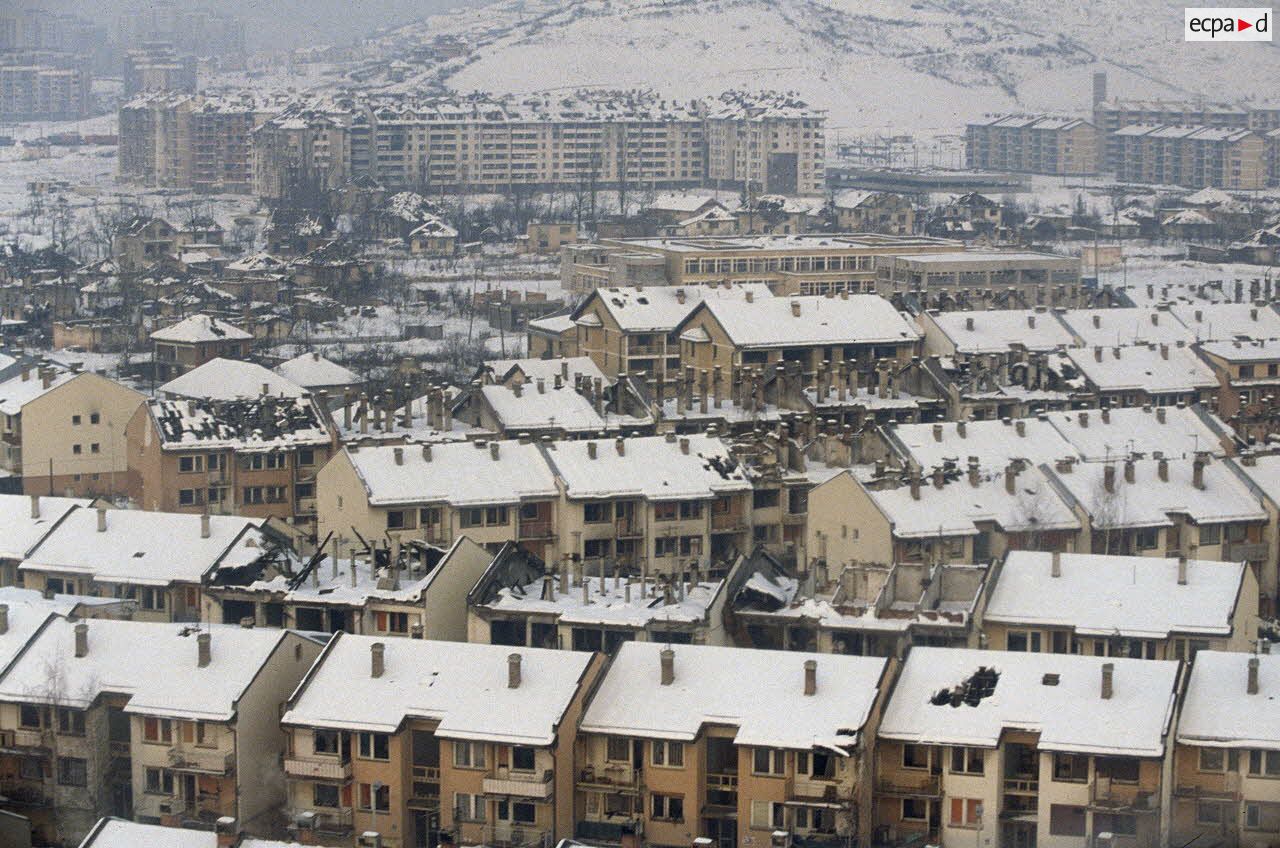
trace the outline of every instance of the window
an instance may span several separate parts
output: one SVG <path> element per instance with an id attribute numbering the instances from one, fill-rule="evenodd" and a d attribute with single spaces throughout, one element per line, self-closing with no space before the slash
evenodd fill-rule
<path id="1" fill-rule="evenodd" d="M 390 812 L 390 786 L 383 784 L 375 784 L 361 783 L 359 787 L 359 807 L 363 810 L 370 810 L 378 812 Z"/>
<path id="2" fill-rule="evenodd" d="M 455 818 L 460 821 L 482 822 L 486 821 L 485 806 L 483 796 L 464 793 L 455 793 L 454 800 Z"/>
<path id="3" fill-rule="evenodd" d="M 518 824 L 531 825 L 536 823 L 536 808 L 534 804 L 528 802 L 510 801 L 504 798 L 497 802 L 496 816 L 498 820 L 512 822 Z"/>
<path id="4" fill-rule="evenodd" d="M 677 516 L 677 504 L 674 502 L 659 502 L 654 505 L 654 515 L 655 521 L 668 521 L 675 520 Z"/>
<path id="5" fill-rule="evenodd" d="M 359 732 L 358 755 L 361 759 L 379 760 L 389 760 L 389 738 L 387 734 L 367 732 Z"/>
<path id="6" fill-rule="evenodd" d="M 144 726 L 144 741 L 155 743 L 172 743 L 172 722 L 168 719 L 162 719 L 151 717 L 145 717 L 143 722 Z"/>
<path id="7" fill-rule="evenodd" d="M 147 768 L 145 772 L 145 792 L 149 794 L 159 794 L 172 796 L 174 791 L 173 773 L 166 769 L 154 768 Z"/>
<path id="8" fill-rule="evenodd" d="M 178 500 L 180 506 L 187 506 L 199 504 L 199 490 L 193 489 L 180 489 Z"/>
<path id="9" fill-rule="evenodd" d="M 674 741 L 653 741 L 652 746 L 652 761 L 654 765 L 676 768 L 683 768 L 683 743 Z"/>
<path id="10" fill-rule="evenodd" d="M 679 548 L 679 537 L 659 537 L 654 540 L 654 554 L 655 558 L 672 557 L 677 556 Z"/>
<path id="11" fill-rule="evenodd" d="M 1081 837 L 1085 835 L 1086 831 L 1085 825 L 1086 817 L 1084 808 L 1066 805 L 1054 804 L 1050 808 L 1050 834 L 1060 836 L 1072 836 Z"/>
<path id="12" fill-rule="evenodd" d="M 485 768 L 485 749 L 482 743 L 474 742 L 453 742 L 453 759 L 455 767 L 466 768 Z"/>
<path id="13" fill-rule="evenodd" d="M 1041 652 L 1041 634 L 1037 631 L 1021 631 L 1009 630 L 1006 635 L 1006 649 L 1010 651 L 1029 652 Z"/>
<path id="14" fill-rule="evenodd" d="M 910 744 L 904 744 L 902 748 L 902 765 L 904 768 L 917 769 L 925 769 L 929 768 L 929 750 L 926 746 Z"/>
<path id="15" fill-rule="evenodd" d="M 951 772 L 958 774 L 982 775 L 984 771 L 984 751 L 979 748 L 953 747 L 951 751 Z"/>
<path id="16" fill-rule="evenodd" d="M 180 473 L 191 473 L 202 472 L 204 469 L 204 455 L 192 455 L 190 456 L 180 456 L 178 460 L 179 470 Z"/>
<path id="17" fill-rule="evenodd" d="M 780 776 L 785 775 L 785 752 L 781 750 L 757 747 L 753 751 L 753 774 Z"/>
<path id="18" fill-rule="evenodd" d="M 72 451 L 74 455 L 80 455 L 82 452 L 82 446 L 79 444 L 74 444 L 72 447 Z"/>
<path id="19" fill-rule="evenodd" d="M 82 787 L 87 785 L 87 763 L 85 759 L 68 757 L 59 757 L 57 763 L 57 780 L 59 785 L 68 786 Z"/>
<path id="20" fill-rule="evenodd" d="M 1096 762 L 1096 768 L 1099 777 L 1108 777 L 1118 782 L 1137 783 L 1139 779 L 1139 762 L 1136 758 L 1118 757 L 1109 757 L 1105 758 L 1099 757 Z"/>
<path id="21" fill-rule="evenodd" d="M 761 509 L 777 507 L 780 501 L 780 490 L 776 489 L 757 489 L 753 491 L 753 509 Z"/>
<path id="22" fill-rule="evenodd" d="M 378 632 L 397 633 L 409 633 L 409 615 L 405 613 L 388 612 L 376 611 L 374 615 L 375 628 Z"/>
<path id="23" fill-rule="evenodd" d="M 91 443 L 90 450 L 91 454 L 100 454 L 100 443 Z"/>
<path id="24" fill-rule="evenodd" d="M 1280 777 L 1280 751 L 1272 751 L 1250 750 L 1248 772 L 1251 776 L 1268 777 Z"/>
<path id="25" fill-rule="evenodd" d="M 441 510 L 437 507 L 419 508 L 419 524 L 423 527 L 427 527 L 441 524 Z"/>
<path id="26" fill-rule="evenodd" d="M 85 715 L 83 711 L 64 708 L 57 708 L 58 734 L 73 736 L 85 736 Z"/>
<path id="27" fill-rule="evenodd" d="M 300 466 L 313 466 L 315 463 L 315 453 L 313 449 L 301 449 L 297 451 L 297 464 Z"/>
<path id="28" fill-rule="evenodd" d="M 835 757 L 828 752 L 816 750 L 812 752 L 802 751 L 796 753 L 796 774 L 822 780 L 835 780 Z"/>
<path id="29" fill-rule="evenodd" d="M 953 827 L 980 827 L 983 808 L 981 799 L 950 798 L 950 809 L 949 824 Z"/>
<path id="30" fill-rule="evenodd" d="M 1060 782 L 1086 782 L 1088 778 L 1089 763 L 1087 755 L 1060 753 L 1055 753 L 1053 763 L 1053 780 Z"/>
<path id="31" fill-rule="evenodd" d="M 73 426 L 79 426 L 82 421 L 82 417 L 79 415 L 72 415 L 71 422 Z"/>
<path id="32" fill-rule="evenodd" d="M 313 783 L 313 806 L 323 808 L 335 808 L 340 806 L 340 796 L 339 787 L 333 784 L 317 783 Z"/>
<path id="33" fill-rule="evenodd" d="M 486 526 L 506 526 L 509 522 L 508 508 L 504 506 L 498 507 L 489 507 L 485 509 L 485 522 Z"/>
<path id="34" fill-rule="evenodd" d="M 1222 772 L 1225 768 L 1225 761 L 1224 750 L 1219 748 L 1199 748 L 1198 770 L 1202 772 Z"/>
<path id="35" fill-rule="evenodd" d="M 535 749 L 525 746 L 513 746 L 511 749 L 511 769 L 514 771 L 521 771 L 530 772 L 534 771 L 535 767 L 536 756 Z"/>
<path id="36" fill-rule="evenodd" d="M 27 704 L 21 704 L 19 710 L 19 726 L 23 728 L 32 729 L 40 729 L 42 725 L 41 719 L 42 711 L 38 706 Z"/>
<path id="37" fill-rule="evenodd" d="M 683 822 L 683 797 L 653 793 L 651 797 L 651 819 L 678 822 Z"/>
<path id="38" fill-rule="evenodd" d="M 1201 801 L 1196 804 L 1196 822 L 1199 824 L 1221 824 L 1223 821 L 1223 809 L 1221 804 L 1215 802 Z"/>
<path id="39" fill-rule="evenodd" d="M 1220 544 L 1221 538 L 1221 526 L 1214 524 L 1199 525 L 1199 544 L 1202 546 Z"/>
<path id="40" fill-rule="evenodd" d="M 313 730 L 313 750 L 315 754 L 328 755 L 338 755 L 340 752 L 340 736 L 337 731 L 329 730 Z"/>
<path id="41" fill-rule="evenodd" d="M 618 737 L 609 737 L 607 740 L 607 745 L 606 760 L 613 762 L 629 762 L 631 758 L 631 747 L 629 739 Z"/>
<path id="42" fill-rule="evenodd" d="M 609 501 L 600 503 L 588 503 L 584 504 L 584 523 L 606 523 L 612 520 L 612 505 Z"/>
<path id="43" fill-rule="evenodd" d="M 388 529 L 393 530 L 403 529 L 405 526 L 405 515 L 403 511 L 399 510 L 392 510 L 387 512 L 386 517 L 386 525 Z"/>
<path id="44" fill-rule="evenodd" d="M 911 798 L 901 800 L 901 817 L 904 820 L 917 821 L 925 821 L 927 818 L 927 802 L 925 799 Z"/>
<path id="45" fill-rule="evenodd" d="M 262 487 L 244 487 L 242 491 L 242 504 L 264 504 L 263 491 Z"/>
<path id="46" fill-rule="evenodd" d="M 779 829 L 785 826 L 784 821 L 785 807 L 781 804 L 765 801 L 751 801 L 751 819 L 750 826 L 754 829 Z"/>
<path id="47" fill-rule="evenodd" d="M 1136 534 L 1136 544 L 1139 550 L 1149 550 L 1154 549 L 1158 546 L 1159 538 L 1159 528 L 1139 528 Z"/>
<path id="48" fill-rule="evenodd" d="M 100 414 L 95 412 L 90 414 L 90 424 L 94 425 L 99 424 L 100 420 Z"/>
<path id="49" fill-rule="evenodd" d="M 1246 802 L 1245 806 L 1244 827 L 1249 830 L 1254 830 L 1272 833 L 1280 832 L 1280 803 Z"/>

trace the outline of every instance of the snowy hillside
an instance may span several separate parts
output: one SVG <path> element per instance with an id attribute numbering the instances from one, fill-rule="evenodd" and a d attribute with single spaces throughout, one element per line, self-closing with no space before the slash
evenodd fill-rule
<path id="1" fill-rule="evenodd" d="M 1107 4 L 1034 4 L 1018 0 L 588 0 L 502 0 L 488 5 L 444 14 L 382 34 L 376 43 L 395 54 L 444 34 L 464 35 L 477 49 L 425 75 L 458 90 L 523 91 L 581 86 L 646 87 L 680 98 L 760 85 L 795 91 L 831 113 L 830 127 L 854 131 L 952 131 L 983 112 L 1014 110 L 1088 110 L 1091 71 L 1107 70 L 1112 94 L 1125 96 L 1241 98 L 1280 72 L 1280 52 L 1270 44 L 1183 44 L 1181 6 L 1157 0 Z"/>

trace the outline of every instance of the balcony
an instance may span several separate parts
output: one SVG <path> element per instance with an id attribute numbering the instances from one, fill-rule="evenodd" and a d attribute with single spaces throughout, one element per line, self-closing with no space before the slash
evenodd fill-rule
<path id="1" fill-rule="evenodd" d="M 552 770 L 547 770 L 541 774 L 517 772 L 499 768 L 499 775 L 495 777 L 485 777 L 482 782 L 482 790 L 485 794 L 514 796 L 538 799 L 549 799 L 553 792 Z"/>
<path id="2" fill-rule="evenodd" d="M 19 748 L 45 748 L 49 747 L 46 740 L 44 732 L 39 730 L 30 730 L 18 729 L 11 732 L 12 746 Z"/>
<path id="3" fill-rule="evenodd" d="M 818 779 L 807 777 L 795 777 L 790 783 L 789 796 L 795 799 L 818 800 L 830 803 L 837 803 L 837 785 L 834 781 Z"/>
<path id="4" fill-rule="evenodd" d="M 1159 804 L 1156 792 L 1142 788 L 1139 784 L 1117 782 L 1109 778 L 1098 777 L 1090 785 L 1090 808 L 1101 810 L 1123 810 L 1135 812 L 1157 812 Z"/>
<path id="5" fill-rule="evenodd" d="M 579 789 L 592 789 L 616 792 L 633 793 L 640 791 L 642 773 L 626 764 L 618 763 L 610 763 L 601 768 L 589 766 L 581 770 L 578 782 Z"/>
<path id="6" fill-rule="evenodd" d="M 548 848 L 552 843 L 550 833 L 530 826 L 507 822 L 500 822 L 484 826 L 483 844 L 503 848 Z"/>
<path id="7" fill-rule="evenodd" d="M 660 355 L 664 352 L 663 345 L 651 343 L 647 344 L 640 344 L 633 341 L 628 343 L 627 354 L 630 357 L 647 357 Z"/>
<path id="8" fill-rule="evenodd" d="M 235 752 L 224 752 L 214 749 L 186 748 L 172 748 L 169 753 L 170 767 L 176 771 L 195 772 L 220 775 L 232 774 L 235 770 Z"/>
<path id="9" fill-rule="evenodd" d="M 554 531 L 550 519 L 519 519 L 518 539 L 549 539 L 554 537 Z"/>
<path id="10" fill-rule="evenodd" d="M 5 779 L 0 781 L 0 796 L 4 797 L 8 805 L 21 808 L 51 807 L 53 802 L 51 794 L 37 781 L 26 781 L 19 779 Z"/>
<path id="11" fill-rule="evenodd" d="M 351 775 L 351 764 L 349 760 L 344 762 L 335 757 L 317 757 L 313 758 L 289 757 L 284 760 L 284 772 L 290 777 L 305 779 L 332 780 L 348 780 Z"/>
<path id="12" fill-rule="evenodd" d="M 706 782 L 706 802 L 709 807 L 715 807 L 724 810 L 737 808 L 739 779 L 737 773 L 707 773 Z"/>
<path id="13" fill-rule="evenodd" d="M 940 783 L 940 775 L 932 774 L 918 776 L 904 773 L 900 773 L 890 777 L 880 779 L 878 786 L 879 794 L 897 797 L 913 797 L 936 798 L 941 796 Z"/>
<path id="14" fill-rule="evenodd" d="M 642 523 L 639 519 L 633 518 L 618 518 L 615 522 L 615 532 L 617 538 L 633 538 L 643 536 L 643 528 Z"/>
<path id="15" fill-rule="evenodd" d="M 732 512 L 726 513 L 715 513 L 713 512 L 711 516 L 711 528 L 713 532 L 730 532 L 745 531 L 747 528 L 747 523 L 745 517 L 741 514 Z"/>
<path id="16" fill-rule="evenodd" d="M 353 809 L 349 808 L 294 809 L 288 812 L 290 820 L 297 823 L 308 822 L 315 832 L 333 836 L 346 836 L 350 834 L 353 828 Z"/>
<path id="17" fill-rule="evenodd" d="M 436 766 L 429 766 L 413 765 L 412 770 L 412 780 L 406 804 L 409 808 L 415 809 L 438 810 L 440 805 L 440 768 Z"/>
<path id="18" fill-rule="evenodd" d="M 1176 785 L 1174 792 L 1175 796 L 1181 798 L 1229 801 L 1238 801 L 1242 800 L 1241 787 L 1241 775 L 1236 772 L 1228 772 L 1220 776 L 1204 775 L 1201 779 L 1208 783 L 1221 783 L 1217 786 L 1199 784 L 1183 785 Z"/>
<path id="19" fill-rule="evenodd" d="M 1038 778 L 1028 777 L 1011 777 L 1005 779 L 1003 783 L 1003 790 L 1005 793 L 1025 795 L 1038 795 Z"/>

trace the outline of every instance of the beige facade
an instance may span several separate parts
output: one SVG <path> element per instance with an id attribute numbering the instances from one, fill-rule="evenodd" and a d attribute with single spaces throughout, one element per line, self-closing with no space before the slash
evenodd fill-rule
<path id="1" fill-rule="evenodd" d="M 877 279 L 875 290 L 883 296 L 904 293 L 914 293 L 924 307 L 944 310 L 965 309 L 1056 307 L 1084 307 L 1088 296 L 1081 284 L 1081 263 L 1078 258 L 1051 254 L 976 250 L 958 254 L 904 255 L 889 257 L 877 264 Z"/>
<path id="2" fill-rule="evenodd" d="M 50 389 L 24 406 L 22 411 L 20 445 L 22 462 L 23 490 L 28 494 L 41 494 L 79 496 L 115 495 L 131 490 L 126 442 L 126 426 L 145 399 L 140 393 L 93 373 L 84 372 Z"/>
<path id="3" fill-rule="evenodd" d="M 1246 129 L 1230 129 L 1202 126 L 1181 126 L 1134 124 L 1117 130 L 1108 137 L 1106 146 L 1107 168 L 1123 181 L 1201 188 L 1206 187 L 1246 190 L 1261 189 L 1267 184 L 1265 141 L 1260 135 Z"/>
<path id="4" fill-rule="evenodd" d="M 1100 141 L 1097 128 L 1084 120 L 1049 116 L 1030 116 L 1008 115 L 969 124 L 966 129 L 966 161 L 969 168 L 977 170 L 1006 171 L 1056 175 L 1082 175 L 1096 173 L 1100 162 Z"/>

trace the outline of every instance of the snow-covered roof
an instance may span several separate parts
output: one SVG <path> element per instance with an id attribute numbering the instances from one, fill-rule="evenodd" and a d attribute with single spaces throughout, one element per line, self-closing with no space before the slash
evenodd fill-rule
<path id="1" fill-rule="evenodd" d="M 66 383 L 78 376 L 75 372 L 55 366 L 45 365 L 45 369 L 54 368 L 54 373 L 46 387 L 39 373 L 39 366 L 32 364 L 26 378 L 18 371 L 8 379 L 0 383 L 0 413 L 11 416 L 19 415 L 25 405 L 39 398 L 49 391 Z"/>
<path id="2" fill-rule="evenodd" d="M 217 848 L 217 834 L 212 831 L 193 830 L 157 825 L 142 824 L 119 818 L 102 818 L 81 844 L 79 848 Z"/>
<path id="3" fill-rule="evenodd" d="M 664 436 L 632 437 L 614 440 L 606 439 L 566 441 L 549 444 L 546 455 L 563 483 L 567 497 L 575 499 L 637 497 L 658 501 L 685 499 L 708 499 L 724 493 L 747 491 L 752 487 L 743 469 L 721 440 L 700 433 L 669 440 Z"/>
<path id="4" fill-rule="evenodd" d="M 1201 345 L 1201 350 L 1205 353 L 1233 363 L 1274 362 L 1280 359 L 1280 339 L 1263 340 L 1206 342 Z M 1239 385 L 1247 383 L 1248 377 L 1237 377 L 1232 381 Z M 1266 374 L 1259 374 L 1255 376 L 1266 378 Z"/>
<path id="5" fill-rule="evenodd" d="M 447 503 L 457 506 L 492 504 L 513 504 L 530 499 L 552 498 L 558 495 L 555 478 L 537 445 L 512 440 L 488 442 L 478 441 L 430 445 L 430 459 L 423 455 L 428 448 L 410 446 L 400 447 L 380 446 L 346 450 L 347 456 L 364 483 L 371 505 Z M 398 454 L 403 464 L 395 462 Z"/>
<path id="6" fill-rule="evenodd" d="M 686 213 L 693 213 L 709 204 L 718 205 L 719 201 L 713 193 L 662 193 L 655 196 L 652 202 L 646 205 L 646 210 Z"/>
<path id="7" fill-rule="evenodd" d="M 328 387 L 353 385 L 361 382 L 359 376 L 354 372 L 314 352 L 304 353 L 279 365 L 275 369 L 276 373 L 292 383 L 305 389 L 312 390 Z"/>
<path id="8" fill-rule="evenodd" d="M 262 273 L 282 271 L 288 265 L 285 261 L 265 252 L 257 252 L 240 258 L 227 264 L 225 268 L 228 272 L 249 273 Z"/>
<path id="9" fill-rule="evenodd" d="M 575 325 L 571 316 L 567 314 L 542 317 L 529 320 L 526 325 L 528 329 L 540 331 L 559 335 L 572 329 Z"/>
<path id="10" fill-rule="evenodd" d="M 494 612 L 555 615 L 560 623 L 640 628 L 653 623 L 697 623 L 705 620 L 707 613 L 723 586 L 722 581 L 703 581 L 688 585 L 682 600 L 673 586 L 671 602 L 667 603 L 662 581 L 652 579 L 644 581 L 630 578 L 595 577 L 587 575 L 582 581 L 575 576 L 567 581 L 566 591 L 561 593 L 559 579 L 539 579 L 525 585 L 499 588 L 495 598 L 484 606 Z M 586 585 L 587 602 L 583 601 L 583 581 Z"/>
<path id="11" fill-rule="evenodd" d="M 505 433 L 515 433 L 524 430 L 561 429 L 567 432 L 597 432 L 605 428 L 605 421 L 588 400 L 570 384 L 558 387 L 544 385 L 544 391 L 539 391 L 531 385 L 518 390 L 510 386 L 493 384 L 481 387 L 479 391 Z"/>
<path id="12" fill-rule="evenodd" d="M 1208 451 L 1216 455 L 1223 455 L 1225 451 L 1221 435 L 1228 432 L 1226 426 L 1208 412 L 1194 407 L 1118 407 L 1105 410 L 1054 411 L 1043 414 L 1058 433 L 1073 446 L 1077 454 L 1089 462 L 1112 460 L 1135 453 L 1149 457 L 1157 450 L 1168 458 L 1191 457 L 1198 451 Z M 1212 421 L 1219 429 L 1215 430 Z"/>
<path id="13" fill-rule="evenodd" d="M 573 385 L 576 374 L 593 380 L 600 379 L 603 386 L 611 386 L 614 381 L 602 371 L 590 356 L 576 356 L 550 359 L 528 358 L 487 360 L 484 364 L 491 371 L 496 382 L 505 382 L 517 372 L 524 375 L 527 381 L 544 380 L 548 386 L 552 384 L 558 375 L 567 385 Z"/>
<path id="14" fill-rule="evenodd" d="M 266 395 L 290 397 L 299 397 L 306 393 L 306 389 L 284 376 L 255 363 L 225 358 L 215 358 L 173 379 L 159 387 L 158 392 L 163 396 L 223 400 L 257 398 Z"/>
<path id="15" fill-rule="evenodd" d="M 978 354 L 1007 352 L 1011 346 L 1018 345 L 1032 351 L 1046 351 L 1074 344 L 1074 339 L 1053 314 L 1030 309 L 951 312 L 931 314 L 930 318 L 954 345 L 958 353 Z"/>
<path id="16" fill-rule="evenodd" d="M 1001 569 L 984 613 L 984 620 L 1009 624 L 1067 627 L 1082 635 L 1164 639 L 1173 634 L 1231 635 L 1233 615 L 1242 586 L 1244 563 L 1191 560 L 1186 563 L 1185 583 L 1179 583 L 1179 560 L 1152 557 L 1012 551 Z M 1059 557 L 1059 576 L 1053 576 L 1053 557 Z"/>
<path id="17" fill-rule="evenodd" d="M 1173 213 L 1163 218 L 1162 226 L 1176 225 L 1181 226 L 1210 226 L 1214 224 L 1213 220 L 1198 210 L 1184 209 Z"/>
<path id="18" fill-rule="evenodd" d="M 216 317 L 201 314 L 191 316 L 163 329 L 151 333 L 150 338 L 155 341 L 182 343 L 193 343 L 247 340 L 252 339 L 252 334 Z"/>
<path id="19" fill-rule="evenodd" d="M 1102 347 L 1100 360 L 1096 348 L 1072 348 L 1065 353 L 1072 363 L 1100 392 L 1125 390 L 1144 391 L 1150 394 L 1189 393 L 1201 389 L 1217 388 L 1218 381 L 1211 368 L 1188 347 L 1172 345 L 1159 346 L 1138 344 L 1120 347 Z"/>
<path id="20" fill-rule="evenodd" d="M 162 586 L 176 582 L 197 583 L 208 573 L 217 569 L 242 567 L 259 560 L 269 543 L 260 528 L 262 520 L 220 515 L 209 516 L 209 536 L 202 536 L 202 515 L 131 510 L 105 510 L 106 530 L 98 531 L 98 510 L 78 507 L 68 513 L 20 565 L 21 569 L 86 575 L 99 582 Z"/>
<path id="21" fill-rule="evenodd" d="M 1280 339 L 1280 313 L 1271 305 L 1255 305 L 1246 303 L 1194 304 L 1179 304 L 1170 307 L 1170 311 L 1185 325 L 1195 338 L 1201 340 Z"/>
<path id="22" fill-rule="evenodd" d="M 955 460 L 961 468 L 967 467 L 968 457 L 976 457 L 983 468 L 1003 470 L 1012 459 L 1025 459 L 1036 465 L 1076 454 L 1073 448 L 1056 430 L 1043 420 L 1032 418 L 1015 421 L 986 420 L 965 422 L 901 423 L 888 425 L 885 429 L 886 438 L 926 471 L 945 465 L 947 459 Z"/>
<path id="23" fill-rule="evenodd" d="M 1160 480 L 1157 460 L 1134 460 L 1134 483 L 1126 482 L 1122 466 L 1114 469 L 1113 493 L 1106 490 L 1105 479 L 1106 462 L 1077 463 L 1069 473 L 1055 472 L 1054 479 L 1090 514 L 1094 527 L 1099 529 L 1167 526 L 1173 523 L 1170 514 L 1188 515 L 1196 524 L 1264 521 L 1267 515 L 1258 497 L 1222 462 L 1208 462 L 1203 471 L 1204 489 L 1194 486 L 1193 462 L 1185 459 L 1168 461 L 1167 480 Z"/>
<path id="24" fill-rule="evenodd" d="M 1160 757 L 1165 751 L 1164 734 L 1170 727 L 1179 662 L 1062 654 L 991 651 L 916 646 L 910 651 L 881 720 L 878 737 L 920 744 L 955 745 L 996 748 L 1005 729 L 1038 733 L 1039 750 L 1145 757 Z M 964 702 L 952 707 L 952 689 L 967 682 L 981 667 L 999 673 L 993 690 L 974 705 Z M 1114 666 L 1112 697 L 1101 697 L 1103 664 Z"/>
<path id="25" fill-rule="evenodd" d="M 284 397 L 266 396 L 247 399 L 214 401 L 204 400 L 149 400 L 148 408 L 160 436 L 162 450 L 233 448 L 245 451 L 279 450 L 302 446 L 317 446 L 330 443 L 331 437 L 324 415 L 310 397 Z"/>
<path id="26" fill-rule="evenodd" d="M 0 495 L 0 559 L 22 560 L 39 541 L 44 538 L 61 517 L 74 508 L 90 506 L 91 501 L 87 499 L 44 496 L 30 496 L 11 494 Z M 33 497 L 37 504 L 38 515 L 33 516 Z"/>
<path id="27" fill-rule="evenodd" d="M 704 300 L 704 306 L 714 317 L 734 344 L 747 348 L 911 342 L 920 337 L 921 332 L 885 299 L 876 295 L 854 295 L 830 298 L 816 295 L 807 296 L 759 298 L 749 302 L 741 298 Z"/>
<path id="28" fill-rule="evenodd" d="M 1219 188 L 1213 187 L 1205 187 L 1183 198 L 1182 203 L 1195 206 L 1215 206 L 1233 201 L 1231 195 Z"/>
<path id="29" fill-rule="evenodd" d="M 1184 325 L 1166 310 L 1146 307 L 1106 308 L 1065 310 L 1058 314 L 1060 319 L 1084 346 L 1101 346 L 1131 345 L 1148 342 L 1162 342 L 1172 344 L 1179 342 L 1189 343 L 1195 339 Z"/>
<path id="30" fill-rule="evenodd" d="M 407 717 L 439 721 L 435 734 L 443 738 L 542 746 L 551 744 L 592 658 L 591 653 L 483 644 L 393 638 L 384 640 L 384 673 L 377 679 L 371 676 L 371 647 L 378 638 L 338 633 L 290 700 L 281 722 L 287 725 L 395 732 Z M 520 686 L 509 687 L 509 654 L 520 654 Z"/>
<path id="31" fill-rule="evenodd" d="M 1280 655 L 1211 651 L 1199 651 L 1196 655 L 1177 728 L 1178 743 L 1198 746 L 1280 750 L 1280 711 L 1275 708 L 1280 695 Z M 1258 663 L 1258 691 L 1252 695 L 1248 691 L 1249 664 L 1253 659 Z"/>
<path id="32" fill-rule="evenodd" d="M 88 619 L 88 653 L 83 657 L 75 657 L 75 621 L 54 617 L 16 660 L 0 682 L 0 700 L 59 704 L 83 710 L 104 692 L 131 695 L 124 711 L 211 721 L 229 721 L 235 717 L 238 700 L 274 649 L 291 631 L 221 625 Z M 210 663 L 202 668 L 198 664 L 197 632 L 211 633 Z"/>
<path id="33" fill-rule="evenodd" d="M 585 302 L 584 307 L 596 299 L 606 309 L 624 332 L 670 332 L 691 313 L 696 306 L 705 299 L 714 298 L 720 300 L 745 300 L 749 293 L 753 299 L 772 299 L 772 292 L 763 284 L 732 285 L 728 286 L 698 286 L 614 287 L 597 289 L 594 298 Z M 584 314 L 584 309 L 580 307 L 574 314 L 575 319 Z"/>
<path id="34" fill-rule="evenodd" d="M 977 487 L 970 484 L 966 472 L 938 488 L 927 478 L 920 482 L 920 499 L 913 498 L 909 486 L 879 490 L 869 490 L 868 494 L 893 526 L 893 534 L 900 538 L 975 535 L 979 532 L 978 523 L 993 522 L 1007 532 L 1027 532 L 1079 528 L 1079 523 L 1067 504 L 1058 496 L 1038 469 L 1029 467 L 1016 474 L 1013 493 L 1008 492 L 1005 472 L 980 471 Z"/>
<path id="35" fill-rule="evenodd" d="M 669 647 L 674 653 L 672 683 L 662 685 L 660 657 L 663 642 L 626 642 L 612 661 L 581 720 L 581 732 L 693 741 L 707 724 L 736 726 L 735 744 L 801 750 L 820 748 L 846 751 L 860 741 L 861 731 L 879 695 L 886 660 L 882 658 L 678 644 Z M 816 687 L 813 695 L 805 695 L 805 662 L 816 662 Z M 750 680 L 752 691 L 745 697 L 741 682 Z"/>

